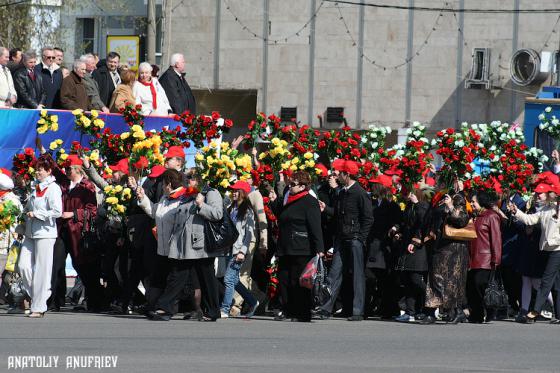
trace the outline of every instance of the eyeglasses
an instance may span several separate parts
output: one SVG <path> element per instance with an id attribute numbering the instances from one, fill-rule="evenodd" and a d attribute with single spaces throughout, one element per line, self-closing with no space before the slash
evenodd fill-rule
<path id="1" fill-rule="evenodd" d="M 54 56 L 45 56 L 42 58 L 47 59 L 53 60 L 57 58 Z"/>
<path id="2" fill-rule="evenodd" d="M 290 187 L 294 187 L 300 185 L 299 183 L 294 182 L 290 182 L 289 185 Z"/>

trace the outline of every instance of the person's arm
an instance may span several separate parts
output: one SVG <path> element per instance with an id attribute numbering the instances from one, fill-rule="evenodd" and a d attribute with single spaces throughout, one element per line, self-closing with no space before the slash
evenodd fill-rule
<path id="1" fill-rule="evenodd" d="M 261 193 L 257 190 L 249 194 L 249 199 L 251 203 L 256 218 L 259 234 L 259 248 L 262 250 L 266 250 L 268 243 L 267 239 L 268 235 L 267 229 L 268 227 L 266 215 L 264 208 L 264 201 Z"/>
<path id="2" fill-rule="evenodd" d="M 532 214 L 526 214 L 517 208 L 516 211 L 512 213 L 512 216 L 526 225 L 535 225 L 539 223 L 541 217 L 541 213 L 539 212 Z"/>
<path id="3" fill-rule="evenodd" d="M 360 240 L 365 246 L 372 224 L 373 226 L 373 212 L 372 203 L 370 198 L 366 192 L 361 193 L 359 202 L 360 206 L 359 218 L 360 228 Z"/>
<path id="4" fill-rule="evenodd" d="M 206 194 L 206 198 L 203 197 L 201 202 L 197 195 L 198 214 L 205 219 L 213 222 L 218 221 L 223 218 L 223 201 L 221 196 L 218 191 L 211 189 Z"/>
<path id="5" fill-rule="evenodd" d="M 321 219 L 321 213 L 319 205 L 317 200 L 313 200 L 313 205 L 306 209 L 305 213 L 306 215 L 306 221 L 308 236 L 310 243 L 311 248 L 317 253 L 324 253 L 324 245 L 322 232 Z"/>
<path id="6" fill-rule="evenodd" d="M 105 105 L 101 99 L 97 83 L 92 77 L 88 79 L 83 81 L 85 82 L 86 93 L 90 100 L 91 107 L 96 110 L 103 110 L 105 107 Z"/>
<path id="7" fill-rule="evenodd" d="M 109 185 L 107 181 L 102 178 L 97 171 L 91 164 L 90 162 L 83 159 L 82 159 L 84 163 L 84 170 L 89 180 L 96 185 L 99 189 L 103 189 L 107 186 Z"/>
<path id="8" fill-rule="evenodd" d="M 499 215 L 492 215 L 489 220 L 490 243 L 491 255 L 491 264 L 492 268 L 495 268 L 501 264 L 502 252 L 502 244 L 501 223 Z"/>
<path id="9" fill-rule="evenodd" d="M 157 203 L 152 203 L 148 197 L 144 194 L 144 190 L 141 188 L 137 188 L 137 202 L 138 206 L 140 206 L 145 213 L 153 219 L 155 219 L 157 209 L 158 205 Z"/>

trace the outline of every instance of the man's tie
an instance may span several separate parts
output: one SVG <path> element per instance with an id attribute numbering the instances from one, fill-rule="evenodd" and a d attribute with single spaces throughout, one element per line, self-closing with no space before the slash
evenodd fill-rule
<path id="1" fill-rule="evenodd" d="M 29 77 L 33 80 L 31 81 L 35 81 L 35 75 L 33 70 L 31 68 L 29 71 Z"/>

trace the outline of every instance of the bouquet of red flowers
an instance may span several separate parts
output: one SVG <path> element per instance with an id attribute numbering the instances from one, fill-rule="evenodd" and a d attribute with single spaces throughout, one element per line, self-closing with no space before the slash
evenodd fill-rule
<path id="1" fill-rule="evenodd" d="M 181 131 L 181 127 L 177 126 L 176 128 L 172 129 L 167 128 L 163 128 L 157 135 L 161 138 L 162 144 L 161 142 L 162 152 L 167 149 L 168 149 L 172 146 L 178 146 L 189 147 L 190 143 L 187 138 L 185 133 Z"/>
<path id="2" fill-rule="evenodd" d="M 451 128 L 437 132 L 434 143 L 437 147 L 436 153 L 442 157 L 443 164 L 439 172 L 441 180 L 444 180 L 447 186 L 451 187 L 454 180 L 457 179 L 462 181 L 470 179 L 474 170 L 472 163 L 478 155 L 479 148 L 479 144 L 481 137 L 478 133 L 464 125 L 459 131 Z"/>
<path id="3" fill-rule="evenodd" d="M 265 141 L 269 141 L 273 137 L 272 134 L 278 130 L 281 125 L 280 118 L 273 114 L 267 117 L 266 114 L 261 112 L 257 114 L 256 120 L 252 120 L 248 125 L 248 130 L 244 137 L 244 141 L 246 149 L 254 147 L 257 140 Z"/>
<path id="4" fill-rule="evenodd" d="M 139 104 L 134 104 L 126 101 L 124 108 L 119 109 L 119 113 L 123 114 L 123 118 L 130 128 L 134 125 L 138 125 L 144 127 L 144 117 L 141 113 L 142 106 Z"/>
<path id="5" fill-rule="evenodd" d="M 321 150 L 326 150 L 328 156 L 331 161 L 338 158 L 358 161 L 367 156 L 367 151 L 365 147 L 361 147 L 361 135 L 357 132 L 353 132 L 349 126 L 345 126 L 340 130 L 333 130 L 324 134 L 322 139 L 318 143 L 318 148 Z"/>
<path id="6" fill-rule="evenodd" d="M 298 154 L 303 155 L 308 152 L 312 153 L 316 152 L 319 140 L 320 131 L 316 130 L 309 126 L 306 124 L 301 127 L 294 130 L 294 139 L 292 145 L 292 150 Z"/>
<path id="7" fill-rule="evenodd" d="M 430 144 L 425 136 L 425 127 L 418 122 L 414 122 L 411 128 L 407 129 L 407 140 L 403 149 L 402 148 L 403 153 L 400 159 L 399 167 L 402 172 L 401 179 L 401 183 L 409 191 L 413 185 L 423 180 L 424 174 L 433 158 L 432 154 L 430 152 Z"/>
<path id="8" fill-rule="evenodd" d="M 36 160 L 35 154 L 33 148 L 25 148 L 23 153 L 15 154 L 13 158 L 13 166 L 12 170 L 17 174 L 15 175 L 21 176 L 24 180 L 29 181 L 34 179 L 35 171 L 34 167 Z"/>
<path id="9" fill-rule="evenodd" d="M 501 173 L 497 176 L 503 191 L 517 192 L 522 194 L 527 192 L 527 188 L 530 183 L 530 179 L 534 171 L 534 167 L 527 160 L 525 153 L 528 147 L 524 144 L 519 144 L 514 140 L 512 139 L 505 145 L 503 155 L 499 158 Z"/>
<path id="10" fill-rule="evenodd" d="M 203 142 L 206 141 L 210 142 L 213 139 L 219 138 L 223 132 L 227 132 L 233 125 L 233 122 L 229 119 L 223 119 L 218 112 L 214 111 L 211 116 L 203 115 L 196 116 L 187 111 L 182 114 L 174 117 L 175 120 L 181 122 L 183 127 L 185 128 L 185 137 L 191 140 L 197 148 L 201 148 L 204 146 Z"/>

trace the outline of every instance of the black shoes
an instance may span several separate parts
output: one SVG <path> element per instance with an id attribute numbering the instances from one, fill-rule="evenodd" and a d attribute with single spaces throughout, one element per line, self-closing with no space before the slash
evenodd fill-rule
<path id="1" fill-rule="evenodd" d="M 362 315 L 354 315 L 352 316 L 347 318 L 348 321 L 363 321 L 364 319 Z"/>
<path id="2" fill-rule="evenodd" d="M 463 323 L 467 321 L 467 317 L 465 313 L 463 312 L 459 312 L 451 322 L 452 324 L 456 324 Z"/>
<path id="3" fill-rule="evenodd" d="M 435 317 L 429 315 L 420 321 L 420 324 L 427 325 L 431 324 L 435 324 L 436 322 L 436 321 Z"/>

